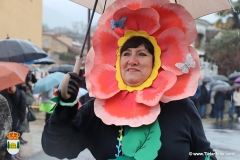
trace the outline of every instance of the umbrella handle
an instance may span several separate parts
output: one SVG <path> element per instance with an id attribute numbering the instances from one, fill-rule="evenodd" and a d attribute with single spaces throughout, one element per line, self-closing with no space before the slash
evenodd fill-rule
<path id="1" fill-rule="evenodd" d="M 70 98 L 71 94 L 70 96 L 67 91 L 68 91 L 68 84 L 70 79 L 70 75 L 69 74 L 65 74 L 65 75 L 62 81 L 61 86 L 61 96 L 65 99 L 66 99 Z M 73 72 L 77 74 L 78 76 L 79 74 L 79 72 L 81 68 L 82 64 L 82 58 L 78 57 L 76 60 Z"/>

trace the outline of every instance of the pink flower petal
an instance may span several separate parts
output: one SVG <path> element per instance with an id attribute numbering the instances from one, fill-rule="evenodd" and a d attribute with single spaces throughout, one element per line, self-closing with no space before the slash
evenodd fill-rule
<path id="1" fill-rule="evenodd" d="M 119 0 L 115 2 L 109 6 L 99 19 L 97 25 L 98 26 L 100 26 L 106 24 L 110 18 L 114 13 L 115 12 L 119 9 L 124 8 L 122 7 L 127 7 L 133 10 L 138 9 L 140 6 L 140 2 L 142 1 L 138 0 Z"/>
<path id="2" fill-rule="evenodd" d="M 180 75 L 184 73 L 176 67 L 175 68 L 175 64 L 179 62 L 185 62 L 186 56 L 189 53 L 188 48 L 188 44 L 187 42 L 184 34 L 180 29 L 176 28 L 171 28 L 166 30 L 161 33 L 157 40 L 162 52 L 161 55 L 161 60 L 162 64 L 161 67 L 165 70 L 172 72 L 177 75 Z"/>
<path id="3" fill-rule="evenodd" d="M 102 65 L 97 65 L 92 68 L 89 78 L 91 85 L 91 87 L 92 91 L 96 98 L 102 99 L 106 99 L 111 97 L 120 91 L 118 87 L 118 83 L 115 77 L 116 73 L 116 71 L 115 67 L 112 66 L 107 64 L 100 64 Z"/>
<path id="4" fill-rule="evenodd" d="M 85 65 L 85 69 L 86 85 L 87 89 L 89 93 L 90 98 L 91 97 L 95 97 L 92 92 L 91 85 L 91 83 L 89 81 L 89 75 L 94 65 L 94 61 L 95 53 L 93 47 L 91 47 L 87 55 Z"/>
<path id="5" fill-rule="evenodd" d="M 166 71 L 161 71 L 158 75 L 158 76 L 153 82 L 152 86 L 148 88 L 146 88 L 142 91 L 138 91 L 136 98 L 136 102 L 145 104 L 149 106 L 156 106 L 159 102 L 162 96 L 162 95 L 165 91 L 170 89 L 176 82 L 177 78 L 173 73 Z"/>
<path id="6" fill-rule="evenodd" d="M 142 30 L 146 31 L 150 35 L 155 32 L 160 28 L 158 11 L 157 13 L 154 9 L 148 8 L 143 8 L 135 10 L 132 10 L 126 7 L 118 10 L 117 10 L 113 16 L 113 20 L 115 20 L 117 21 L 124 17 L 127 17 L 127 19 L 125 23 L 124 30 L 132 30 L 137 31 Z"/>
<path id="7" fill-rule="evenodd" d="M 134 100 L 136 96 L 136 91 L 132 92 L 124 91 L 122 91 L 117 94 L 109 99 L 105 100 L 96 99 L 94 104 L 94 108 L 96 116 L 100 118 L 105 124 L 110 125 L 112 124 L 117 125 L 128 125 L 132 127 L 138 127 L 145 124 L 149 124 L 153 123 L 156 119 L 160 112 L 160 106 L 158 103 L 155 107 L 150 107 L 140 103 L 136 103 Z"/>
<path id="8" fill-rule="evenodd" d="M 196 63 L 196 67 L 194 68 L 190 68 L 189 72 L 188 74 L 184 74 L 177 77 L 177 81 L 173 87 L 170 90 L 166 91 L 162 97 L 161 101 L 165 103 L 169 102 L 170 101 L 182 99 L 194 95 L 198 86 L 198 80 L 200 76 L 200 72 L 199 57 L 195 49 L 194 48 L 189 46 L 189 51 L 191 54 L 193 58 Z"/>
<path id="9" fill-rule="evenodd" d="M 100 63 L 110 64 L 113 66 L 115 66 L 116 62 L 116 54 L 118 47 L 117 40 L 118 42 L 119 37 L 116 33 L 106 26 L 100 26 L 95 32 L 93 38 L 93 47 L 96 54 L 95 55 L 95 63 L 102 64 Z"/>
<path id="10" fill-rule="evenodd" d="M 177 4 L 169 4 L 165 1 L 162 2 L 162 0 L 150 0 L 152 1 L 144 0 L 143 3 L 144 7 L 151 7 L 153 8 L 159 13 L 160 17 L 160 22 L 161 28 L 152 36 L 158 37 L 159 34 L 165 30 L 169 28 L 176 27 L 182 30 L 185 34 L 187 39 L 188 45 L 192 44 L 195 40 L 197 36 L 197 32 L 196 25 L 195 21 L 188 11 L 182 6 Z"/>

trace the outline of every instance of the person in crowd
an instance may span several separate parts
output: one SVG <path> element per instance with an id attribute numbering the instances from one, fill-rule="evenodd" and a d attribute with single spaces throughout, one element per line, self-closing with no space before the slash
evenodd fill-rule
<path id="1" fill-rule="evenodd" d="M 201 89 L 199 85 L 198 87 L 195 94 L 194 95 L 190 97 L 192 101 L 193 101 L 195 106 L 197 109 L 198 111 L 199 107 L 199 100 L 201 93 Z"/>
<path id="2" fill-rule="evenodd" d="M 29 123 L 27 118 L 27 114 L 28 110 L 26 110 L 25 118 L 18 132 L 19 132 L 21 136 L 20 137 L 19 139 L 21 144 L 25 144 L 28 142 L 22 138 L 23 131 L 24 132 L 30 132 Z M 27 108 L 32 105 L 35 100 L 33 96 L 29 87 L 25 85 L 26 89 L 26 91 L 24 88 L 24 90 L 26 94 L 26 105 L 28 106 Z"/>
<path id="3" fill-rule="evenodd" d="M 203 82 L 200 88 L 201 90 L 201 92 L 199 100 L 200 107 L 199 108 L 199 113 L 201 117 L 202 118 L 206 118 L 205 114 L 206 110 L 206 106 L 209 102 L 210 97 L 209 96 L 206 86 L 207 82 Z"/>
<path id="4" fill-rule="evenodd" d="M 236 87 L 238 88 L 234 91 L 233 96 L 233 100 L 235 104 L 235 108 L 236 107 L 238 112 L 237 113 L 237 119 L 239 123 L 240 121 L 240 87 Z"/>
<path id="5" fill-rule="evenodd" d="M 29 123 L 27 119 L 27 115 L 26 115 L 24 120 L 21 125 L 19 131 L 18 129 L 18 133 L 20 133 L 20 137 L 19 138 L 20 144 L 24 144 L 29 143 L 25 140 L 24 140 L 22 136 L 24 132 L 30 132 L 29 127 Z"/>
<path id="6" fill-rule="evenodd" d="M 93 36 L 93 48 L 89 51 L 86 62 L 86 83 L 90 96 L 95 97 L 84 103 L 78 110 L 78 91 L 81 84 L 81 78 L 74 72 L 67 73 L 70 78 L 69 83 L 62 83 L 62 91 L 58 90 L 58 101 L 55 106 L 54 112 L 46 123 L 42 135 L 42 146 L 45 153 L 60 159 L 66 158 L 71 159 L 76 158 L 83 149 L 88 148 L 96 160 L 116 159 L 161 160 L 169 159 L 173 160 L 200 159 L 215 159 L 214 152 L 206 138 L 203 128 L 201 119 L 193 102 L 188 97 L 193 96 L 197 89 L 200 70 L 198 55 L 196 51 L 189 46 L 193 40 L 186 41 L 183 31 L 171 27 L 176 24 L 170 21 L 178 19 L 181 26 L 186 24 L 191 31 L 189 35 L 196 37 L 195 29 L 194 20 L 186 10 L 178 5 L 172 4 L 171 11 L 175 13 L 168 18 L 158 14 L 170 15 L 163 11 L 158 1 L 148 1 L 145 5 L 153 4 L 155 8 L 146 8 L 142 5 L 130 5 L 133 1 L 125 2 L 123 7 L 116 10 L 115 7 L 123 5 L 122 1 L 116 1 L 104 13 L 99 21 L 99 25 Z M 196 157 L 189 155 L 191 153 L 210 153 Z M 168 25 L 158 22 L 162 18 L 170 25 L 170 29 L 166 29 Z M 177 14 L 181 11 L 183 19 Z M 63 91 L 66 87 L 68 95 Z M 131 11 L 128 6 L 135 9 Z"/>
<path id="7" fill-rule="evenodd" d="M 26 113 L 25 113 L 25 117 L 23 122 L 21 124 L 17 132 L 20 134 L 19 141 L 20 139 L 20 144 L 24 144 L 28 142 L 22 138 L 23 132 L 29 132 L 29 125 L 27 120 L 27 116 Z M 21 93 L 25 95 L 23 96 L 26 97 L 26 92 L 28 87 L 27 87 L 25 83 L 24 83 L 17 85 L 17 88 L 23 92 Z M 25 102 L 26 106 L 27 106 L 27 102 L 26 99 L 25 97 Z M 25 112 L 26 112 L 27 107 L 25 107 Z M 21 100 L 24 101 L 24 99 Z"/>
<path id="8" fill-rule="evenodd" d="M 54 97 L 54 88 L 51 89 L 45 92 L 41 93 L 41 105 L 39 109 L 41 111 L 46 112 L 45 121 L 46 123 L 47 121 L 51 115 L 52 113 L 51 109 L 53 108 L 53 104 L 54 102 L 50 99 Z"/>
<path id="9" fill-rule="evenodd" d="M 26 110 L 26 95 L 23 90 L 22 84 L 21 84 L 17 86 L 19 87 L 13 86 L 8 88 L 8 89 L 1 91 L 1 94 L 6 98 L 11 109 L 12 121 L 13 119 L 12 127 L 12 131 L 18 132 L 25 118 Z M 19 160 L 23 159 L 17 154 L 13 155 L 10 155 L 8 152 L 5 156 L 5 159 L 10 160 Z"/>
<path id="10" fill-rule="evenodd" d="M 31 92 L 30 88 L 28 87 L 26 87 L 26 102 L 27 106 L 32 106 L 35 100 L 35 99 L 32 93 Z"/>
<path id="11" fill-rule="evenodd" d="M 230 118 L 233 119 L 234 119 L 235 108 L 235 104 L 233 98 L 233 94 L 235 90 L 235 88 L 234 84 L 231 85 L 232 89 L 233 90 L 227 91 L 226 95 L 226 99 L 228 103 L 229 110 L 229 114 L 228 112 Z"/>
<path id="12" fill-rule="evenodd" d="M 221 121 L 222 121 L 224 117 L 225 102 L 226 98 L 226 91 L 224 90 L 220 91 L 217 91 L 214 97 L 214 107 L 215 107 L 217 112 L 216 115 L 216 120 L 218 121 L 220 117 Z"/>
<path id="13" fill-rule="evenodd" d="M 12 129 L 12 119 L 10 109 L 7 101 L 5 97 L 0 94 L 0 160 L 4 160 L 5 155 L 7 151 L 7 135 Z"/>
<path id="14" fill-rule="evenodd" d="M 34 85 L 37 81 L 37 80 L 34 74 L 30 71 L 29 71 L 26 77 L 26 78 L 25 82 L 28 87 L 29 87 L 31 92 L 32 94 L 33 83 Z"/>
<path id="15" fill-rule="evenodd" d="M 216 118 L 217 110 L 214 104 L 215 104 L 214 98 L 216 93 L 215 89 L 214 91 L 213 89 L 210 93 L 210 103 L 212 107 L 212 109 L 210 113 L 210 117 L 212 118 Z"/>

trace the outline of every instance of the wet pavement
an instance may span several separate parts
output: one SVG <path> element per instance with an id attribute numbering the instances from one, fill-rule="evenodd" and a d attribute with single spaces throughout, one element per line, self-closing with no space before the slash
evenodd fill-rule
<path id="1" fill-rule="evenodd" d="M 227 115 L 224 117 L 227 117 L 222 120 L 224 121 L 216 121 L 216 119 L 212 118 L 207 119 L 203 119 L 202 121 L 204 125 L 204 128 L 220 129 L 226 129 L 240 131 L 240 124 L 236 118 L 234 119 L 228 118 Z"/>
<path id="2" fill-rule="evenodd" d="M 26 133 L 23 133 L 23 139 L 29 142 L 20 146 L 20 153 L 19 151 L 20 156 L 24 158 L 24 160 L 58 160 L 57 158 L 51 157 L 45 154 L 42 149 L 41 144 L 41 136 L 43 129 L 45 121 L 45 113 L 41 112 L 35 112 L 37 119 L 36 121 L 32 122 L 30 122 L 30 132 Z M 92 156 L 90 152 L 87 149 L 82 152 L 79 155 L 75 160 L 95 160 Z"/>
<path id="3" fill-rule="evenodd" d="M 211 146 L 218 155 L 218 157 L 217 155 L 218 160 L 240 160 L 240 123 L 235 120 L 229 119 L 226 120 L 218 122 L 214 121 L 213 123 L 205 124 L 204 123 L 204 128 L 207 139 L 211 142 Z"/>
<path id="4" fill-rule="evenodd" d="M 28 141 L 29 142 L 20 146 L 20 152 L 19 152 L 22 157 L 28 157 L 32 155 L 37 153 L 42 150 L 41 143 L 41 134 L 43 129 L 44 123 L 45 114 L 42 112 L 35 112 L 37 119 L 36 121 L 30 122 L 29 121 L 30 128 L 29 126 L 30 132 L 26 133 L 25 131 L 22 136 L 24 140 Z"/>
<path id="5" fill-rule="evenodd" d="M 222 121 L 216 121 L 215 119 L 207 119 L 203 119 L 203 124 L 207 139 L 211 142 L 211 146 L 216 151 L 218 160 L 240 160 L 240 123 L 235 120 L 230 119 L 226 118 Z M 23 133 L 23 138 L 29 142 L 21 146 L 20 151 L 20 155 L 26 160 L 57 160 L 57 158 L 47 156 L 42 150 L 41 143 L 41 134 L 43 129 L 45 116 L 44 112 L 36 112 L 37 120 L 33 122 L 30 122 L 30 133 Z M 95 160 L 87 149 L 82 152 L 79 155 L 75 160 Z"/>

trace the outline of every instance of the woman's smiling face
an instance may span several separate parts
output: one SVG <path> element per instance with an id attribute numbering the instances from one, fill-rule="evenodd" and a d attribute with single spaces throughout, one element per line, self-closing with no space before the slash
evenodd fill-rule
<path id="1" fill-rule="evenodd" d="M 152 73 L 153 65 L 153 55 L 146 49 L 144 45 L 141 45 L 136 48 L 129 48 L 121 53 L 120 64 L 120 69 L 122 78 L 125 84 L 129 86 L 135 87 L 140 85 L 145 81 L 146 81 L 151 74 Z"/>

